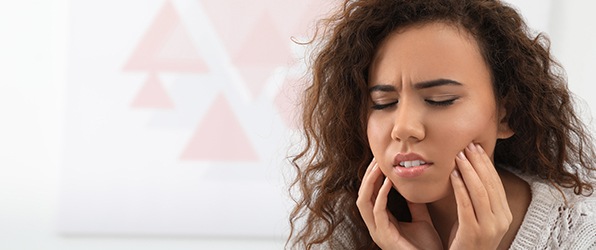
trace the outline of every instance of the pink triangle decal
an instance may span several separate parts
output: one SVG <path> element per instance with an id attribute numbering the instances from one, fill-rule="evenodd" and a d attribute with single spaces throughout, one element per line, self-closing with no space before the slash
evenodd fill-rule
<path id="1" fill-rule="evenodd" d="M 281 35 L 273 25 L 273 21 L 268 14 L 264 14 L 254 26 L 250 34 L 241 48 L 234 57 L 233 62 L 240 67 L 245 66 L 262 65 L 275 66 L 287 64 L 291 58 L 291 51 L 288 45 L 291 41 L 289 37 L 285 38 Z"/>
<path id="2" fill-rule="evenodd" d="M 251 94 L 254 97 L 258 96 L 266 84 L 268 79 L 272 76 L 273 71 L 273 67 L 269 66 L 256 66 L 252 67 L 243 67 L 238 69 Z"/>
<path id="3" fill-rule="evenodd" d="M 299 1 L 291 0 L 278 0 L 276 1 L 271 1 L 268 5 L 268 13 L 270 13 L 272 18 L 280 31 L 284 32 L 287 37 L 301 35 L 295 33 L 295 32 L 300 24 L 306 21 L 311 21 L 312 10 L 309 12 L 309 6 L 313 5 L 313 0 L 303 0 Z M 321 1 L 318 1 L 315 5 L 319 7 L 323 5 Z"/>
<path id="4" fill-rule="evenodd" d="M 289 65 L 291 61 L 291 56 L 290 49 L 287 43 L 291 41 L 282 39 L 273 24 L 272 19 L 265 13 L 256 24 L 249 36 L 243 45 L 241 50 L 234 57 L 233 62 L 238 68 L 253 96 L 258 96 L 263 88 L 266 84 L 266 80 L 271 76 L 275 68 L 284 65 Z"/>
<path id="5" fill-rule="evenodd" d="M 225 46 L 229 54 L 233 54 L 237 53 L 257 20 L 266 9 L 269 3 L 265 1 L 250 1 L 228 0 L 200 0 L 201 5 L 203 6 L 220 39 Z"/>
<path id="6" fill-rule="evenodd" d="M 308 39 L 312 37 L 317 21 L 329 15 L 332 9 L 336 6 L 336 2 L 331 1 L 302 0 L 304 1 L 292 1 L 288 3 L 290 1 L 275 1 L 275 10 L 271 9 L 270 11 L 276 24 L 283 25 L 277 27 L 285 27 L 283 30 L 287 32 L 288 35 L 296 37 L 302 37 L 307 36 Z M 299 41 L 306 41 L 303 39 L 299 39 Z"/>
<path id="7" fill-rule="evenodd" d="M 184 150 L 180 158 L 181 160 L 212 161 L 231 161 L 254 162 L 258 161 L 258 157 L 256 153 L 240 123 L 235 116 L 230 105 L 223 95 L 219 95 L 216 99 L 200 123 L 194 134 Z"/>
<path id="8" fill-rule="evenodd" d="M 137 108 L 157 108 L 170 109 L 174 107 L 174 105 L 166 91 L 160 81 L 156 73 L 150 73 L 149 77 L 145 82 L 135 98 L 131 104 L 132 107 Z"/>
<path id="9" fill-rule="evenodd" d="M 194 46 L 192 40 L 183 25 L 170 0 L 166 2 L 147 31 L 124 67 L 124 70 L 131 71 L 138 70 L 161 71 L 184 72 L 194 72 L 198 73 L 207 72 L 208 68 L 206 64 L 200 57 L 198 52 Z"/>

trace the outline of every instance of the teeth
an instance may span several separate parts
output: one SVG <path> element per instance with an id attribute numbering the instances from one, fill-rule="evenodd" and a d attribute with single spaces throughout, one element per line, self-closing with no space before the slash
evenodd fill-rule
<path id="1" fill-rule="evenodd" d="M 403 161 L 398 164 L 401 166 L 407 168 L 414 167 L 426 164 L 426 162 L 418 160 L 413 160 L 415 161 Z"/>

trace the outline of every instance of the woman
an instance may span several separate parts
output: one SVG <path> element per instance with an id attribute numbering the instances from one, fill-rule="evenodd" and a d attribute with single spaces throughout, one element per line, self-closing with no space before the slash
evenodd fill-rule
<path id="1" fill-rule="evenodd" d="M 305 92 L 303 103 L 304 150 L 292 159 L 298 174 L 292 186 L 297 204 L 290 217 L 292 229 L 288 246 L 299 248 L 360 249 L 539 249 L 552 248 L 579 249 L 596 248 L 596 202 L 592 195 L 595 152 L 592 137 L 575 113 L 562 71 L 550 55 L 547 39 L 540 35 L 532 37 L 518 12 L 497 0 L 346 0 L 341 11 L 326 21 L 322 43 L 312 66 L 312 83 Z"/>

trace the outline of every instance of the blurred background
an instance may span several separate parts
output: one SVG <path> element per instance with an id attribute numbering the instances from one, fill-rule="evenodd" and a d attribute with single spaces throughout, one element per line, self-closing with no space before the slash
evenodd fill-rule
<path id="1" fill-rule="evenodd" d="M 302 1 L 278 0 L 138 0 L 116 1 L 68 0 L 0 1 L 0 249 L 282 249 L 288 232 L 287 214 L 291 206 L 286 193 L 289 167 L 285 158 L 296 138 L 294 104 L 304 70 L 305 48 L 291 41 L 291 37 L 305 42 L 312 33 L 313 21 L 331 8 L 333 1 L 316 0 Z M 552 51 L 566 69 L 570 88 L 577 94 L 583 117 L 593 131 L 596 106 L 593 72 L 596 68 L 596 17 L 591 13 L 596 3 L 588 0 L 510 0 L 522 13 L 531 27 L 548 34 L 552 42 Z"/>

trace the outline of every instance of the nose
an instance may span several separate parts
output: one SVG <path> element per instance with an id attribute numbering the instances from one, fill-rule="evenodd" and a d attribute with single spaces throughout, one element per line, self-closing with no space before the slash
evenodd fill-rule
<path id="1" fill-rule="evenodd" d="M 425 130 L 423 122 L 423 111 L 421 108 L 406 102 L 401 101 L 398 106 L 393 128 L 391 135 L 392 139 L 397 141 L 404 142 L 410 141 L 413 142 L 417 142 L 423 140 L 425 136 Z"/>

